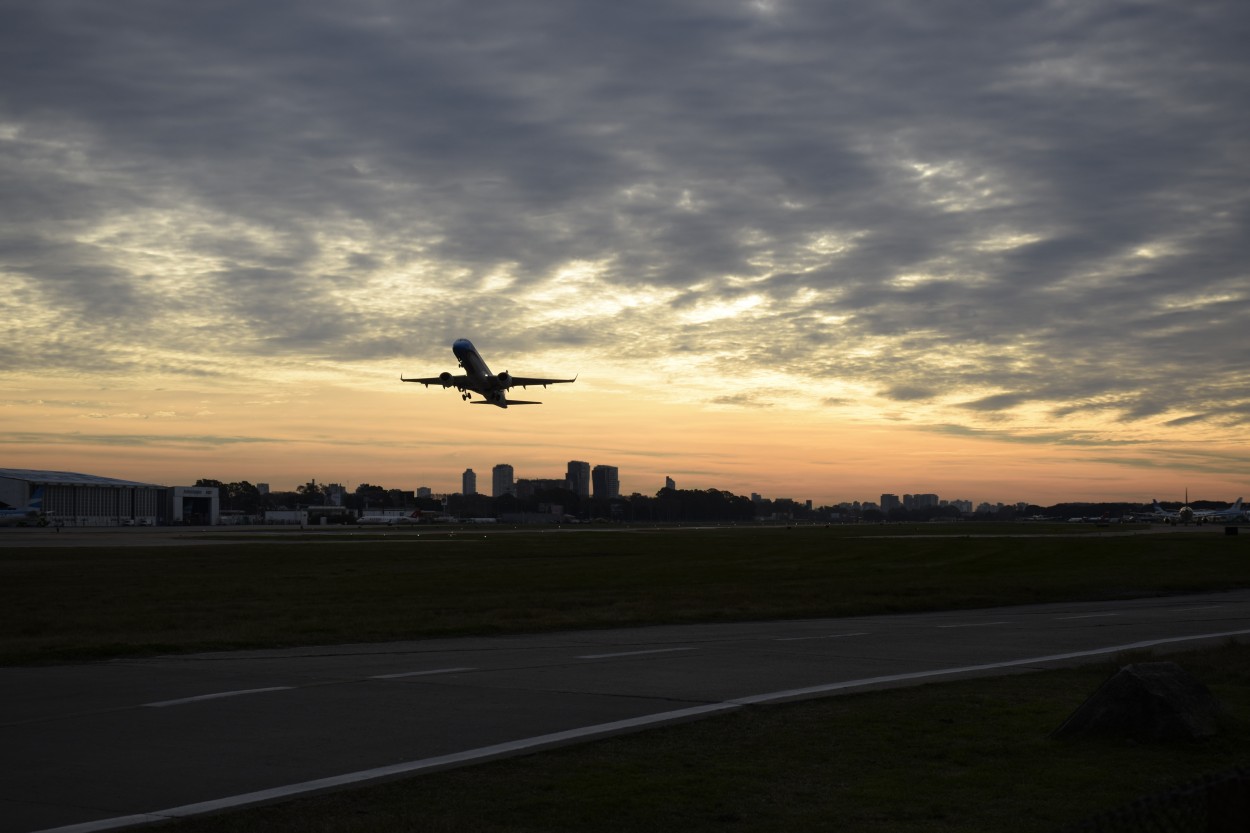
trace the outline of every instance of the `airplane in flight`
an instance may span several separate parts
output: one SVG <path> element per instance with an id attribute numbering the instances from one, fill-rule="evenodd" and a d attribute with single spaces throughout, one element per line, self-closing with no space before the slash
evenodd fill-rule
<path id="1" fill-rule="evenodd" d="M 39 486 L 32 494 L 26 508 L 6 508 L 0 509 L 0 525 L 13 525 L 31 522 L 37 522 L 42 511 L 43 497 L 43 487 Z"/>
<path id="2" fill-rule="evenodd" d="M 470 340 L 462 338 L 453 342 L 452 349 L 465 373 L 460 375 L 444 372 L 437 377 L 415 378 L 400 377 L 401 381 L 419 383 L 428 386 L 434 384 L 445 388 L 456 387 L 461 393 L 461 398 L 474 404 L 491 404 L 504 409 L 511 405 L 542 404 L 542 402 L 507 399 L 506 390 L 518 386 L 524 388 L 533 385 L 545 386 L 552 384 L 576 382 L 576 376 L 571 379 L 554 379 L 513 376 L 506 371 L 497 375 L 491 372 Z M 472 401 L 472 392 L 484 397 L 482 401 Z"/>

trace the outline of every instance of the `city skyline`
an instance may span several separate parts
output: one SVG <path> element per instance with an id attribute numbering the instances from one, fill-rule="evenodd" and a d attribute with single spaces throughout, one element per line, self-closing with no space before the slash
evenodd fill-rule
<path id="1" fill-rule="evenodd" d="M 1049 505 L 1064 500 L 1230 499 L 1250 490 L 1250 236 L 1250 161 L 1244 136 L 1250 62 L 1241 40 L 1250 7 L 1228 0 L 1186 5 L 1046 0 L 972 9 L 961 3 L 653 2 L 535 7 L 491 1 L 467 6 L 377 0 L 365 10 L 321 0 L 188 10 L 120 0 L 76 8 L 30 2 L 6 20 L 0 65 L 15 82 L 0 92 L 0 163 L 6 224 L 0 234 L 0 464 L 178 484 L 202 477 L 300 484 L 314 471 L 338 482 L 457 482 L 466 460 L 507 460 L 518 471 L 542 471 L 555 460 L 611 460 L 624 474 L 621 491 L 647 493 L 669 476 L 684 487 L 793 496 L 824 504 L 899 490 Z M 467 405 L 451 392 L 398 381 L 456 371 L 451 344 L 469 337 L 496 371 L 576 380 L 509 410 Z"/>
<path id="2" fill-rule="evenodd" d="M 711 485 L 694 489 L 715 489 L 759 501 L 791 501 L 816 507 L 863 506 L 867 508 L 878 508 L 885 512 L 893 508 L 920 509 L 949 505 L 956 506 L 966 513 L 988 506 L 992 507 L 1038 505 L 1043 506 L 1070 503 L 1140 503 L 1146 506 L 1156 501 L 1166 504 L 1199 503 L 1232 503 L 1233 498 L 1191 496 L 1187 493 L 1182 497 L 1152 497 L 1140 501 L 1130 498 L 1089 501 L 1074 499 L 1063 499 L 1047 502 L 1008 499 L 1003 496 L 950 497 L 932 493 L 886 492 L 869 496 L 845 496 L 839 499 L 821 501 L 793 494 L 762 494 L 756 491 L 740 492 Z M 411 492 L 417 497 L 445 498 L 454 494 L 483 494 L 476 486 L 476 471 L 470 467 L 461 472 L 461 489 L 439 489 L 424 481 L 410 489 L 375 481 L 363 481 L 355 486 L 371 485 Z M 529 474 L 517 476 L 511 464 L 493 464 L 492 469 L 492 488 L 489 497 L 498 497 L 501 468 L 511 477 L 509 494 L 517 495 L 519 483 L 540 484 L 562 483 L 568 489 L 568 475 L 563 478 L 540 477 Z M 665 477 L 662 486 L 654 490 L 620 489 L 617 481 L 615 497 L 627 498 L 634 494 L 652 497 L 662 488 L 675 489 L 682 488 L 670 477 Z M 299 485 L 312 481 L 324 487 L 338 487 L 350 492 L 354 490 L 345 483 L 318 480 L 314 477 L 303 480 Z M 295 491 L 296 486 L 286 489 L 271 489 L 271 483 L 253 483 L 264 493 L 275 491 Z M 597 464 L 591 470 L 592 478 L 597 469 L 611 470 L 611 478 L 619 475 L 619 467 Z M 601 498 L 593 488 L 588 496 Z M 583 461 L 569 461 L 569 465 Z M 169 486 L 174 484 L 155 484 Z"/>

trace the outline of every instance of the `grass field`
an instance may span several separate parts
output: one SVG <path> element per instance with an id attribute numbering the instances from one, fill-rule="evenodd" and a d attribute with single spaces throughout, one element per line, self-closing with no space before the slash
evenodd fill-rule
<path id="1" fill-rule="evenodd" d="M 419 637 L 668 623 L 834 616 L 1132 596 L 1241 587 L 1250 584 L 1250 540 L 1244 537 L 1177 533 L 1139 536 L 933 537 L 864 537 L 822 527 L 633 532 L 431 532 L 362 536 L 329 536 L 270 543 L 235 542 L 123 549 L 12 549 L 0 555 L 0 663 L 13 664 L 215 649 L 393 640 Z"/>
<path id="2" fill-rule="evenodd" d="M 266 544 L 247 540 L 133 549 L 12 549 L 0 555 L 0 660 L 11 665 L 150 653 L 658 623 L 830 616 L 1229 589 L 1250 585 L 1250 541 L 1243 537 L 1182 533 L 1139 536 L 973 537 L 927 526 L 888 538 L 821 528 L 614 532 L 408 532 L 382 535 L 294 534 Z M 946 683 L 790 705 L 752 708 L 721 718 L 285 804 L 177 823 L 178 830 L 207 833 L 294 829 L 318 831 L 699 831 L 836 829 L 874 831 L 1042 831 L 1208 772 L 1250 762 L 1250 647 L 1231 645 L 1174 657 L 1212 689 L 1232 714 L 1221 737 L 1199 744 L 1143 745 L 1111 740 L 1058 742 L 1048 736 L 1117 666 L 1113 665 Z"/>

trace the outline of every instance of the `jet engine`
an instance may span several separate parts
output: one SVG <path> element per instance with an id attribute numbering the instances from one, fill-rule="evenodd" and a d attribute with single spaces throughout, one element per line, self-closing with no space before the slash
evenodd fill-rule
<path id="1" fill-rule="evenodd" d="M 452 373 L 444 371 L 439 376 L 444 388 L 448 388 L 452 386 Z"/>
<path id="2" fill-rule="evenodd" d="M 504 389 L 511 387 L 512 383 L 512 379 L 510 375 L 506 370 L 496 376 L 499 388 Z"/>

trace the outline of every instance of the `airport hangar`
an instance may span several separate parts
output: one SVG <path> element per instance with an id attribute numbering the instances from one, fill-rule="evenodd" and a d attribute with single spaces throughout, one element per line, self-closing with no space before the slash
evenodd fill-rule
<path id="1" fill-rule="evenodd" d="M 0 468 L 0 499 L 10 506 L 19 508 L 27 506 L 36 491 L 42 488 L 43 501 L 41 511 L 47 522 L 75 526 L 156 525 L 189 523 L 214 524 L 220 519 L 219 496 L 216 488 L 194 487 L 170 487 L 72 472 Z"/>

